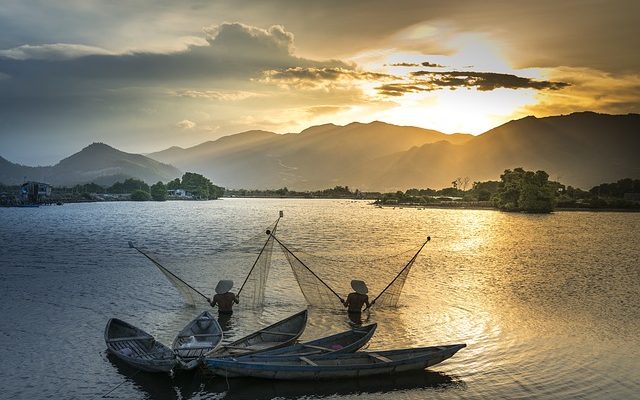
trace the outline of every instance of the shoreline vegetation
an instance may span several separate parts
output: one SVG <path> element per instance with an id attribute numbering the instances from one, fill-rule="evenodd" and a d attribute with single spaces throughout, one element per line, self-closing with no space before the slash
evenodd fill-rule
<path id="1" fill-rule="evenodd" d="M 568 211 L 640 211 L 640 180 L 627 178 L 613 183 L 604 183 L 596 186 L 587 191 L 550 180 L 546 171 L 526 171 L 520 167 L 512 170 L 505 170 L 498 181 L 470 182 L 469 178 L 458 177 L 452 181 L 451 187 L 440 189 L 412 189 L 387 193 L 352 190 L 347 186 L 337 186 L 333 188 L 313 191 L 297 191 L 286 188 L 262 190 L 228 189 L 215 185 L 207 178 L 197 173 L 187 172 L 181 177 L 165 183 L 161 182 L 151 185 L 133 177 L 106 187 L 92 183 L 70 187 L 57 187 L 52 189 L 50 196 L 38 200 L 37 204 L 52 204 L 111 201 L 121 201 L 212 200 L 222 198 L 294 198 L 371 200 L 376 207 L 395 207 L 463 209 L 496 209 L 505 211 L 535 213 L 549 213 L 555 210 Z M 0 206 L 22 206 L 29 204 L 20 198 L 20 186 L 8 186 L 0 184 Z"/>

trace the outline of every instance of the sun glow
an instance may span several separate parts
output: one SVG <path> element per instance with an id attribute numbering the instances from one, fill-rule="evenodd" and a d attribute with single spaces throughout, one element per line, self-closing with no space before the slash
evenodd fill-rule
<path id="1" fill-rule="evenodd" d="M 536 103 L 537 90 L 530 88 L 511 89 L 507 88 L 492 88 L 492 90 L 481 90 L 477 88 L 441 88 L 403 93 L 396 96 L 383 96 L 375 89 L 383 83 L 377 82 L 366 82 L 361 85 L 364 93 L 368 96 L 390 102 L 395 105 L 378 111 L 372 112 L 370 118 L 400 125 L 408 125 L 434 129 L 447 133 L 463 133 L 480 134 L 511 119 L 522 116 L 521 110 Z M 512 67 L 496 43 L 492 42 L 486 35 L 471 33 L 465 33 L 449 36 L 448 40 L 441 44 L 443 51 L 439 54 L 427 54 L 417 51 L 398 52 L 396 48 L 383 49 L 362 53 L 352 59 L 364 68 L 395 76 L 403 83 L 410 85 L 420 81 L 411 73 L 421 71 L 439 73 L 451 71 L 508 74 L 531 79 L 540 79 L 543 74 L 539 69 L 516 70 Z M 409 36 L 411 44 L 416 44 L 416 32 L 428 33 L 425 40 L 433 36 L 433 27 L 422 29 L 412 27 Z M 406 45 L 407 35 L 400 35 L 398 47 Z M 434 43 L 427 43 L 424 47 L 433 48 Z"/>

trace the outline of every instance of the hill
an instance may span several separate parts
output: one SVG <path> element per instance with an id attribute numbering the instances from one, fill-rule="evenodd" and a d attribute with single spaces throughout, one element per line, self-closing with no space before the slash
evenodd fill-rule
<path id="1" fill-rule="evenodd" d="M 12 163 L 0 157 L 0 182 L 7 184 L 19 184 L 25 180 L 33 180 L 45 182 L 58 186 L 71 186 L 77 184 L 93 182 L 105 185 L 111 185 L 117 181 L 132 177 L 138 178 L 150 183 L 169 180 L 180 176 L 181 172 L 173 166 L 162 163 L 142 155 L 126 153 L 102 143 L 93 143 L 72 156 L 64 159 L 54 166 L 36 167 L 30 167 Z"/>

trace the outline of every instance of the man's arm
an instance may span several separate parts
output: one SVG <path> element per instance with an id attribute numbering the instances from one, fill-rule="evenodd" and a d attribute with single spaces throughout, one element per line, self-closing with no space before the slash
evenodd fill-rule
<path id="1" fill-rule="evenodd" d="M 239 304 L 239 296 L 235 295 L 234 294 L 233 302 L 236 302 L 234 303 Z"/>

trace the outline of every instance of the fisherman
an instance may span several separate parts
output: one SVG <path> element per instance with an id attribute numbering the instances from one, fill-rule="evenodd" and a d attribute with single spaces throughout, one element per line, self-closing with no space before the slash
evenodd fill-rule
<path id="1" fill-rule="evenodd" d="M 215 289 L 216 294 L 213 297 L 209 302 L 212 307 L 218 306 L 218 313 L 221 315 L 231 315 L 233 312 L 232 308 L 234 303 L 239 304 L 239 298 L 235 294 L 230 291 L 234 284 L 232 280 L 220 280 L 217 285 Z"/>
<path id="2" fill-rule="evenodd" d="M 346 301 L 343 301 L 343 305 L 348 308 L 348 312 L 350 316 L 358 316 L 361 314 L 363 305 L 370 306 L 370 305 L 367 293 L 368 293 L 368 288 L 363 280 L 351 280 L 351 286 L 354 291 L 348 295 Z"/>

